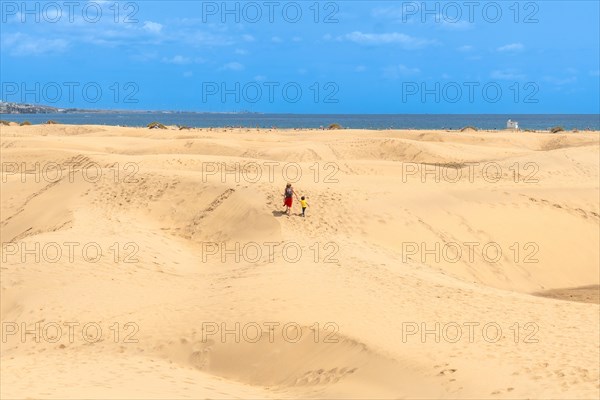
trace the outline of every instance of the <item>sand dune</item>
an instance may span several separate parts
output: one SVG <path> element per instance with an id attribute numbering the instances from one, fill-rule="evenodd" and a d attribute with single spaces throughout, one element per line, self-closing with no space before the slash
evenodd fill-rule
<path id="1" fill-rule="evenodd" d="M 598 297 L 600 254 L 599 132 L 548 134 L 543 133 L 343 130 L 334 132 L 237 129 L 154 130 L 116 127 L 50 125 L 1 128 L 2 180 L 0 231 L 2 238 L 1 301 L 2 338 L 1 393 L 2 398 L 593 398 L 599 398 L 600 323 Z M 309 202 L 307 218 L 300 218 L 297 201 L 291 217 L 282 214 L 282 191 L 288 179 Z"/>

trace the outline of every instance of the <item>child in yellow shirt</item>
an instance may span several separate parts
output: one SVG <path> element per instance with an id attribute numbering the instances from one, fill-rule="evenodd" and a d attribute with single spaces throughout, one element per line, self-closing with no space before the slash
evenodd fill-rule
<path id="1" fill-rule="evenodd" d="M 306 209 L 308 206 L 305 196 L 302 196 L 300 202 L 302 209 L 302 217 L 305 217 L 305 213 Z"/>

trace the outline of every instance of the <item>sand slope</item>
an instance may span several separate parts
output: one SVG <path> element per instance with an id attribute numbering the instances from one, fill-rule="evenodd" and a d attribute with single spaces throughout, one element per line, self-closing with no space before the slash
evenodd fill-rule
<path id="1" fill-rule="evenodd" d="M 555 135 L 542 133 L 399 131 L 280 131 L 240 129 L 187 131 L 55 125 L 0 128 L 3 175 L 0 227 L 2 237 L 1 300 L 2 339 L 1 394 L 2 398 L 598 398 L 599 394 L 599 307 L 594 293 L 600 284 L 599 132 Z M 299 218 L 297 201 L 291 218 L 282 214 L 281 195 L 286 182 L 298 174 L 296 192 L 309 198 L 308 218 Z M 578 302 L 580 292 L 567 289 L 585 286 L 586 298 Z"/>

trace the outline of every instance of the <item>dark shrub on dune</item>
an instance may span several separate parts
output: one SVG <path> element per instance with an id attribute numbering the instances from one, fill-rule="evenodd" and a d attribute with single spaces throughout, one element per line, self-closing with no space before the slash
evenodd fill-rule
<path id="1" fill-rule="evenodd" d="M 9 126 L 10 124 L 10 122 L 5 120 L 0 120 L 0 125 L 2 125 Z"/>
<path id="2" fill-rule="evenodd" d="M 55 124 L 60 124 L 56 121 L 52 120 L 49 120 L 45 123 L 50 125 Z"/>
<path id="3" fill-rule="evenodd" d="M 478 128 L 473 126 L 468 126 L 464 127 L 460 130 L 461 132 L 470 131 L 478 131 Z"/>
<path id="4" fill-rule="evenodd" d="M 191 128 L 192 127 L 184 126 L 178 126 L 179 130 L 190 130 Z"/>
<path id="5" fill-rule="evenodd" d="M 565 131 L 565 129 L 561 126 L 556 126 L 550 129 L 551 134 L 552 133 L 556 133 Z"/>
<path id="6" fill-rule="evenodd" d="M 166 129 L 168 128 L 164 125 L 158 122 L 153 122 L 149 124 L 146 126 L 150 129 Z"/>
<path id="7" fill-rule="evenodd" d="M 332 123 L 334 124 L 330 124 L 328 127 L 329 130 L 337 130 L 342 129 L 342 126 L 336 123 Z"/>
<path id="8" fill-rule="evenodd" d="M 25 121 L 21 123 L 20 122 L 20 126 L 27 126 L 32 125 L 29 121 Z"/>

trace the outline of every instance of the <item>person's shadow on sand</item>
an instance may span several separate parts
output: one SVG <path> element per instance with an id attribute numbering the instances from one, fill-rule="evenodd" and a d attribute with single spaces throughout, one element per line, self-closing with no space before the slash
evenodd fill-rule
<path id="1" fill-rule="evenodd" d="M 286 211 L 285 211 L 275 210 L 277 211 L 272 211 L 273 216 L 277 217 L 288 216 L 288 215 Z M 293 213 L 292 212 L 289 216 L 295 216 L 302 217 L 302 213 L 297 213 L 299 214 Z"/>

